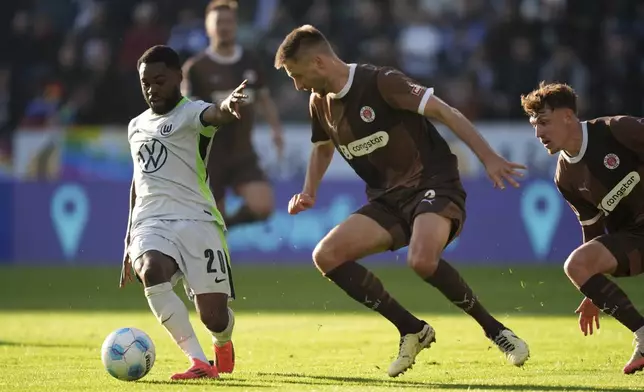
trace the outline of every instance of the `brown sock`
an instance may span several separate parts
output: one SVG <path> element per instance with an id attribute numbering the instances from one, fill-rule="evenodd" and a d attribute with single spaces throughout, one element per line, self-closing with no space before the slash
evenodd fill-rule
<path id="1" fill-rule="evenodd" d="M 626 294 L 612 281 L 602 274 L 595 274 L 585 284 L 580 287 L 580 291 L 605 313 L 613 317 L 633 332 L 644 326 L 644 318 L 636 309 Z"/>
<path id="2" fill-rule="evenodd" d="M 356 262 L 351 261 L 345 263 L 326 273 L 325 276 L 332 281 L 349 295 L 353 299 L 371 309 L 379 313 L 397 327 L 402 337 L 403 336 L 410 333 L 416 333 L 423 329 L 424 322 L 414 316 L 397 302 L 384 288 L 380 280 L 371 272 Z"/>
<path id="3" fill-rule="evenodd" d="M 506 327 L 487 312 L 487 311 L 480 303 L 472 290 L 463 279 L 456 269 L 449 264 L 445 260 L 441 259 L 433 276 L 424 280 L 435 287 L 456 306 L 460 308 L 475 319 L 481 326 L 490 339 L 494 339 Z"/>

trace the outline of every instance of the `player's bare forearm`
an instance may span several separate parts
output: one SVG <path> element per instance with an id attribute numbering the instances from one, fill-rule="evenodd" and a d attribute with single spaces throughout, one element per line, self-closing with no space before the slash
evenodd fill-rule
<path id="1" fill-rule="evenodd" d="M 335 149 L 333 143 L 329 141 L 315 144 L 312 149 L 308 164 L 305 181 L 302 194 L 303 193 L 315 198 L 319 185 L 332 160 Z"/>
<path id="2" fill-rule="evenodd" d="M 444 124 L 475 153 L 481 162 L 485 162 L 489 157 L 496 156 L 496 153 L 489 144 L 476 129 L 472 123 L 457 109 L 450 106 L 445 103 L 436 96 L 432 96 L 428 101 L 425 107 L 424 112 L 425 116 L 435 118 Z"/>
<path id="3" fill-rule="evenodd" d="M 236 120 L 236 118 L 230 111 L 223 109 L 221 103 L 217 103 L 212 105 L 207 109 L 203 113 L 202 118 L 205 123 L 212 126 L 218 126 L 226 124 Z"/>
<path id="4" fill-rule="evenodd" d="M 582 225 L 583 242 L 585 243 L 590 241 L 604 234 L 605 234 L 605 227 L 604 220 L 600 218 L 600 220 L 591 225 L 583 226 Z"/>

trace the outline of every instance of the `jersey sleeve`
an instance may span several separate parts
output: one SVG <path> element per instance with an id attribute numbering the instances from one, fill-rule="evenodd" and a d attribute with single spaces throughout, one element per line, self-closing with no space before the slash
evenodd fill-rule
<path id="1" fill-rule="evenodd" d="M 582 198 L 574 192 L 564 187 L 560 184 L 556 182 L 557 188 L 577 217 L 582 227 L 583 226 L 589 226 L 595 224 L 603 216 L 603 212 L 589 202 Z"/>
<path id="2" fill-rule="evenodd" d="M 623 145 L 636 153 L 641 160 L 644 161 L 644 118 L 640 118 L 628 116 L 618 116 L 610 119 L 609 124 L 611 131 L 616 139 Z"/>
<path id="3" fill-rule="evenodd" d="M 311 121 L 311 129 L 312 133 L 311 137 L 311 141 L 313 144 L 324 143 L 331 141 L 329 137 L 325 131 L 320 121 L 315 103 L 315 95 L 311 93 L 309 104 L 309 109 Z"/>
<path id="4" fill-rule="evenodd" d="M 385 101 L 394 109 L 405 110 L 423 115 L 426 103 L 433 94 L 434 89 L 419 84 L 401 72 L 392 68 L 383 68 L 378 73 L 377 78 L 378 90 Z"/>
<path id="5" fill-rule="evenodd" d="M 203 113 L 213 104 L 200 100 L 189 102 L 190 106 L 191 104 L 190 116 L 194 126 L 197 131 L 201 134 L 208 137 L 212 137 L 216 131 L 217 128 L 211 125 L 205 123 L 203 119 Z"/>

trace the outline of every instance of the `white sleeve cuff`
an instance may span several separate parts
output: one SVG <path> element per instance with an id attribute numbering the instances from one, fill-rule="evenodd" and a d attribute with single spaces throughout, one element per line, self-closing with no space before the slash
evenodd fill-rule
<path id="1" fill-rule="evenodd" d="M 603 212 L 600 211 L 597 215 L 590 219 L 582 221 L 580 221 L 580 224 L 583 226 L 590 226 L 594 224 L 603 216 Z"/>
<path id="2" fill-rule="evenodd" d="M 424 115 L 424 113 L 425 107 L 429 99 L 433 94 L 435 89 L 431 88 L 427 88 L 420 102 L 418 109 L 418 114 L 423 115 Z"/>

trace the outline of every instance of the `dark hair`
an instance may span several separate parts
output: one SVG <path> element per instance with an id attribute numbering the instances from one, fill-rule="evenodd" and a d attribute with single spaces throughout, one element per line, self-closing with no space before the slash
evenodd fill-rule
<path id="1" fill-rule="evenodd" d="M 277 70 L 282 67 L 285 61 L 292 59 L 297 59 L 302 49 L 307 50 L 317 46 L 317 47 L 328 52 L 332 52 L 331 46 L 325 36 L 316 28 L 311 25 L 303 25 L 293 30 L 288 34 L 280 45 L 275 56 L 274 66 Z"/>
<path id="2" fill-rule="evenodd" d="M 162 45 L 157 45 L 152 47 L 145 51 L 139 59 L 137 63 L 137 69 L 140 68 L 141 64 L 157 63 L 160 62 L 165 64 L 169 68 L 175 70 L 181 70 L 181 61 L 179 55 L 173 49 L 168 46 Z"/>
<path id="3" fill-rule="evenodd" d="M 213 11 L 225 10 L 236 11 L 238 7 L 237 1 L 227 0 L 212 0 L 207 6 L 205 12 L 206 15 Z"/>
<path id="4" fill-rule="evenodd" d="M 530 116 L 535 116 L 544 109 L 550 108 L 551 110 L 565 108 L 572 110 L 577 116 L 577 94 L 569 85 L 561 83 L 553 83 L 547 84 L 543 80 L 536 89 L 526 95 L 521 95 L 521 104 L 525 113 Z"/>

